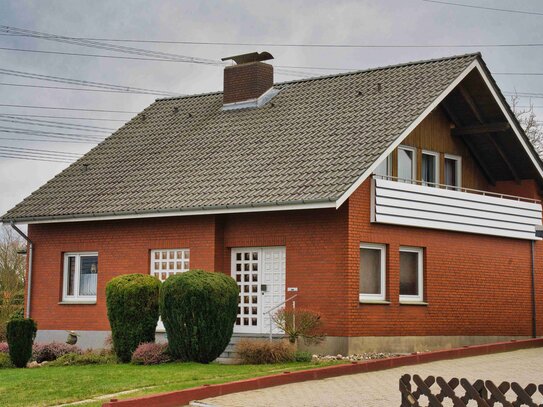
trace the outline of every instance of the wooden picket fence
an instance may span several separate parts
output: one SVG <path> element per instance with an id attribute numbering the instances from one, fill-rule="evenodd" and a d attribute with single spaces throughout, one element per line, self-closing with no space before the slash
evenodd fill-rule
<path id="1" fill-rule="evenodd" d="M 533 396 L 543 395 L 543 384 L 537 385 L 533 384 L 523 387 L 515 382 L 502 382 L 498 387 L 490 380 L 476 380 L 473 384 L 464 378 L 454 378 L 448 381 L 441 377 L 430 376 L 423 380 L 420 376 L 416 375 L 412 377 L 407 374 L 401 377 L 399 384 L 401 395 L 401 407 L 442 407 L 446 406 L 461 407 L 475 406 L 480 407 L 519 407 L 523 406 L 532 407 L 543 407 L 543 404 L 537 404 L 534 400 Z M 440 390 L 436 395 L 431 388 L 435 383 Z M 425 399 L 423 404 L 418 404 L 421 399 Z M 470 400 L 476 402 L 470 404 Z"/>

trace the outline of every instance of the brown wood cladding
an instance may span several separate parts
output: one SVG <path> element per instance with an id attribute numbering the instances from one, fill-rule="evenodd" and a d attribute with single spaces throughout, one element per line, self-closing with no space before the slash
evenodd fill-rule
<path id="1" fill-rule="evenodd" d="M 439 165 L 440 175 L 440 183 L 443 183 L 444 177 L 444 154 L 458 155 L 462 157 L 462 187 L 483 190 L 489 190 L 490 185 L 482 173 L 478 165 L 466 146 L 460 138 L 451 135 L 451 126 L 452 124 L 442 109 L 438 107 L 423 120 L 401 144 L 417 148 L 417 180 L 421 179 L 422 150 L 426 150 L 440 153 L 440 161 Z M 397 149 L 393 153 L 393 175 L 397 176 Z"/>

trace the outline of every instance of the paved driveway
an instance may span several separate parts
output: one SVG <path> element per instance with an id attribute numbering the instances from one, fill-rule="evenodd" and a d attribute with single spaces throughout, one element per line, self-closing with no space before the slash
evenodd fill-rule
<path id="1" fill-rule="evenodd" d="M 349 375 L 321 380 L 310 381 L 227 395 L 203 400 L 207 404 L 219 407 L 247 407 L 251 406 L 282 407 L 294 406 L 317 407 L 351 406 L 361 407 L 394 407 L 400 405 L 400 395 L 397 382 L 403 373 L 418 374 L 424 378 L 429 375 L 442 376 L 448 379 L 455 377 L 464 377 L 470 380 L 481 379 L 489 379 L 498 384 L 502 381 L 515 381 L 524 386 L 530 383 L 543 384 L 543 348 L 537 348 L 496 354 L 421 364 L 416 366 L 409 366 L 369 373 Z M 535 402 L 543 403 L 542 397 Z"/>

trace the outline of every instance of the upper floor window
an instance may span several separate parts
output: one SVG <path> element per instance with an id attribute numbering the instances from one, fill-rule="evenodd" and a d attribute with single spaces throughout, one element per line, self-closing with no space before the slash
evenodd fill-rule
<path id="1" fill-rule="evenodd" d="M 405 302 L 414 301 L 418 302 L 423 301 L 423 249 L 415 247 L 400 247 L 400 300 Z"/>
<path id="2" fill-rule="evenodd" d="M 385 300 L 385 281 L 386 259 L 386 246 L 379 244 L 371 244 L 361 244 L 360 249 L 360 270 L 359 277 L 360 281 L 359 298 L 360 301 L 381 301 Z"/>
<path id="3" fill-rule="evenodd" d="M 456 187 L 461 187 L 461 157 L 457 156 L 451 155 L 446 154 L 444 158 L 444 183 L 449 186 Z"/>
<path id="4" fill-rule="evenodd" d="M 96 301 L 98 266 L 98 253 L 90 252 L 83 252 L 81 253 L 64 253 L 64 260 L 63 287 L 63 301 Z"/>
<path id="5" fill-rule="evenodd" d="M 410 181 L 416 179 L 416 149 L 411 147 L 403 146 L 398 146 L 398 177 L 400 181 Z"/>
<path id="6" fill-rule="evenodd" d="M 427 151 L 422 152 L 421 172 L 422 184 L 425 185 L 434 186 L 439 183 L 439 153 L 435 152 Z"/>
<path id="7" fill-rule="evenodd" d="M 387 177 L 392 175 L 392 155 L 390 154 L 378 165 L 374 172 L 374 174 L 380 176 Z"/>
<path id="8" fill-rule="evenodd" d="M 158 277 L 161 281 L 165 281 L 170 275 L 181 273 L 189 270 L 190 253 L 189 249 L 167 249 L 163 250 L 151 250 L 151 269 L 150 271 L 151 275 Z"/>

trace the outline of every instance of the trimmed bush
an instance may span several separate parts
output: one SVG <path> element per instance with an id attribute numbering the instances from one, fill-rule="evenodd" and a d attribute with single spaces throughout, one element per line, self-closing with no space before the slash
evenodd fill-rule
<path id="1" fill-rule="evenodd" d="M 163 284 L 160 293 L 160 307 L 162 319 L 167 333 L 170 354 L 176 359 L 206 363 L 213 361 L 223 352 L 230 340 L 237 314 L 238 298 L 239 291 L 237 284 L 231 277 L 219 272 L 208 272 L 201 270 L 192 270 L 185 273 L 170 276 Z"/>
<path id="2" fill-rule="evenodd" d="M 168 345 L 165 343 L 141 343 L 138 347 L 134 352 L 132 356 L 132 363 L 136 364 L 145 365 L 154 365 L 169 362 L 171 358 L 167 351 L 168 351 Z"/>
<path id="3" fill-rule="evenodd" d="M 258 341 L 252 340 L 241 340 L 236 345 L 236 351 L 243 364 L 270 364 L 291 362 L 295 360 L 295 350 L 294 346 L 286 341 L 272 341 L 262 340 Z"/>
<path id="4" fill-rule="evenodd" d="M 13 365 L 9 356 L 7 353 L 0 353 L 0 369 L 5 368 L 12 368 L 13 366 Z"/>
<path id="5" fill-rule="evenodd" d="M 9 347 L 7 343 L 8 342 L 0 342 L 0 354 L 5 353 L 3 354 L 8 354 L 9 352 Z"/>
<path id="6" fill-rule="evenodd" d="M 65 343 L 55 342 L 49 343 L 37 343 L 33 345 L 32 354 L 32 359 L 39 363 L 46 361 L 53 361 L 66 354 L 70 353 L 83 354 L 82 350 L 76 345 L 70 345 Z"/>
<path id="7" fill-rule="evenodd" d="M 296 351 L 295 354 L 295 361 L 298 362 L 311 362 L 312 360 L 312 355 L 310 352 L 306 351 Z"/>
<path id="8" fill-rule="evenodd" d="M 107 354 L 100 352 L 87 351 L 81 354 L 75 353 L 68 353 L 49 363 L 47 366 L 77 366 L 86 365 L 109 364 L 115 364 L 117 360 L 116 356 L 112 354 Z"/>
<path id="9" fill-rule="evenodd" d="M 26 367 L 27 362 L 29 361 L 32 355 L 32 346 L 37 330 L 37 326 L 33 319 L 27 318 L 16 318 L 11 320 L 7 324 L 7 340 L 9 347 L 9 352 L 10 358 L 14 366 L 20 368 Z"/>
<path id="10" fill-rule="evenodd" d="M 120 361 L 129 362 L 134 351 L 140 343 L 149 342 L 154 342 L 156 326 L 159 318 L 159 307 L 158 303 L 159 293 L 161 283 L 158 279 L 149 275 L 139 274 L 131 274 L 114 278 L 106 286 L 107 313 L 112 331 L 113 349 Z"/>

